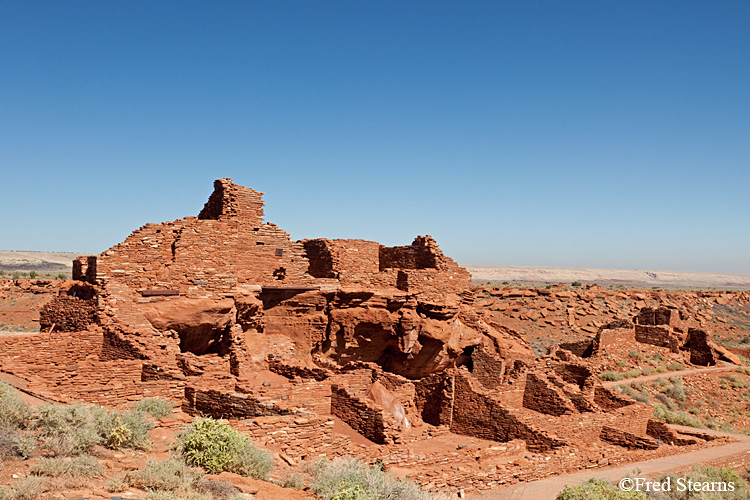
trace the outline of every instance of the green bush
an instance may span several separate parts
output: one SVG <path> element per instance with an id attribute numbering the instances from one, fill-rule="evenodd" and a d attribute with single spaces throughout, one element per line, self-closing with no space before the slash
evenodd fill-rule
<path id="1" fill-rule="evenodd" d="M 575 281 L 571 283 L 572 288 L 573 287 L 580 287 L 582 286 L 581 282 L 577 281 Z"/>
<path id="2" fill-rule="evenodd" d="M 36 475 L 52 477 L 63 477 L 92 478 L 103 474 L 103 466 L 91 456 L 83 455 L 72 458 L 43 458 L 32 467 L 31 472 Z"/>
<path id="3" fill-rule="evenodd" d="M 387 500 L 391 499 L 408 500 L 426 500 L 430 498 L 429 494 L 420 490 L 416 484 L 408 481 L 404 481 L 384 472 L 381 468 L 369 466 L 356 459 L 338 458 L 332 461 L 324 459 L 314 464 L 312 471 L 312 478 L 311 490 L 322 500 Z"/>
<path id="4" fill-rule="evenodd" d="M 15 429 L 20 427 L 24 427 L 31 421 L 32 415 L 32 411 L 28 405 L 18 394 L 14 387 L 4 382 L 0 382 L 0 428 L 8 428 Z"/>
<path id="5" fill-rule="evenodd" d="M 247 436 L 240 433 L 227 424 L 210 418 L 197 418 L 187 430 L 179 435 L 178 449 L 189 464 L 201 467 L 212 473 L 219 473 L 223 471 L 231 472 L 258 479 L 267 479 L 273 466 L 273 458 L 270 452 L 256 448 L 249 440 Z"/>
<path id="6" fill-rule="evenodd" d="M 162 418 L 171 414 L 174 406 L 172 401 L 158 398 L 147 398 L 140 401 L 134 406 L 134 410 L 140 412 L 149 414 L 155 418 Z"/>
<path id="7" fill-rule="evenodd" d="M 599 375 L 599 378 L 603 381 L 618 381 L 623 379 L 624 378 L 623 374 L 615 372 L 607 371 L 609 372 L 604 372 Z"/>
<path id="8" fill-rule="evenodd" d="M 605 480 L 592 478 L 577 486 L 566 486 L 564 490 L 557 495 L 556 500 L 645 500 L 647 498 L 643 492 L 631 491 L 625 491 Z"/>
<path id="9" fill-rule="evenodd" d="M 685 367 L 681 364 L 683 363 L 678 363 L 675 361 L 673 361 L 667 365 L 667 369 L 671 372 L 678 372 L 685 369 Z"/>
<path id="10" fill-rule="evenodd" d="M 38 275 L 38 273 L 32 270 L 32 271 L 29 272 L 29 277 L 32 278 L 32 279 L 37 277 Z"/>

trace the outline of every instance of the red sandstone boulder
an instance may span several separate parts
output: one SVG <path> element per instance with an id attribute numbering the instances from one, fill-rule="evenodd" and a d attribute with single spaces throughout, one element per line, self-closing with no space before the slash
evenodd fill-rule
<path id="1" fill-rule="evenodd" d="M 380 406 L 386 414 L 390 415 L 405 432 L 411 427 L 406 416 L 405 410 L 394 394 L 384 387 L 379 381 L 375 381 L 370 387 L 366 393 L 366 397 Z"/>

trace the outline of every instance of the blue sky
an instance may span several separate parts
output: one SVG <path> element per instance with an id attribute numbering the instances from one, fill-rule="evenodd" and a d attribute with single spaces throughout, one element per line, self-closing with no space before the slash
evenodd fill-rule
<path id="1" fill-rule="evenodd" d="M 266 193 L 266 217 L 299 239 L 308 237 L 365 238 L 388 244 L 408 244 L 416 234 L 432 234 L 447 254 L 464 264 L 615 268 L 750 273 L 750 2 L 666 1 L 368 2 L 0 1 L 0 249 L 101 252 L 144 224 L 198 214 L 211 191 L 214 178 L 228 177 Z"/>

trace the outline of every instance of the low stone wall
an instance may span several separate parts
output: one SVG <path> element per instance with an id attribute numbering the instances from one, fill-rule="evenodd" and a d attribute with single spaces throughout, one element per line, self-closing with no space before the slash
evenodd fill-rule
<path id="1" fill-rule="evenodd" d="M 334 384 L 332 388 L 331 413 L 339 418 L 355 430 L 375 443 L 384 444 L 390 444 L 394 441 L 392 431 L 385 418 L 383 410 L 374 403 L 364 398 L 360 398 L 347 388 Z"/>
<path id="2" fill-rule="evenodd" d="M 638 436 L 634 434 L 607 426 L 604 426 L 599 437 L 604 441 L 631 449 L 642 449 L 653 450 L 658 448 L 658 443 L 649 437 Z"/>
<path id="3" fill-rule="evenodd" d="M 297 414 L 302 410 L 298 407 L 293 407 L 267 397 L 260 397 L 250 394 L 245 394 L 233 391 L 197 388 L 189 385 L 185 387 L 185 400 L 183 404 L 183 410 L 192 415 L 206 415 L 216 418 L 234 418 L 239 419 L 264 416 Z"/>
<path id="4" fill-rule="evenodd" d="M 330 458 L 347 455 L 364 456 L 364 446 L 354 445 L 348 437 L 333 432 L 334 420 L 331 416 L 310 415 L 312 416 L 282 416 L 260 417 L 249 420 L 241 421 L 234 424 L 239 430 L 247 434 L 251 440 L 261 446 L 283 454 L 285 459 L 290 463 L 311 458 L 322 457 Z"/>

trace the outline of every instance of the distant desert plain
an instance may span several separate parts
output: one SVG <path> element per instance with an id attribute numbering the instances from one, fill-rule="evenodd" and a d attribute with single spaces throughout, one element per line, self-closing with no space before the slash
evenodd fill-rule
<path id="1" fill-rule="evenodd" d="M 505 282 L 524 285 L 569 284 L 576 281 L 582 284 L 597 284 L 603 286 L 620 286 L 642 288 L 735 289 L 750 288 L 750 275 L 736 274 L 665 271 L 575 268 L 531 267 L 507 266 L 464 266 L 472 274 L 474 286 L 488 283 L 499 284 Z M 35 271 L 40 274 L 51 273 L 72 273 L 72 259 L 85 254 L 70 252 L 0 251 L 0 269 L 6 273 Z"/>

